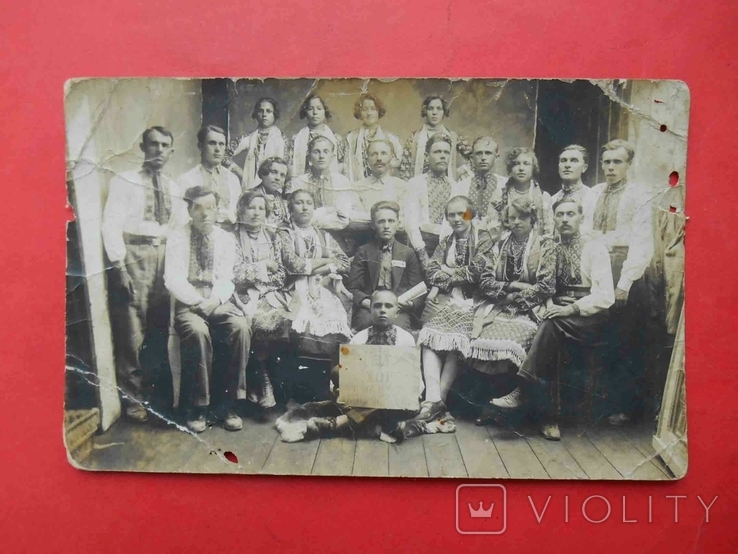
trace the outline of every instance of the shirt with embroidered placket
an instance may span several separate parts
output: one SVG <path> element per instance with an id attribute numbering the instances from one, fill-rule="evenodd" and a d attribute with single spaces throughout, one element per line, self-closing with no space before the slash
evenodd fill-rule
<path id="1" fill-rule="evenodd" d="M 589 295 L 578 299 L 574 304 L 578 309 L 580 315 L 587 317 L 603 312 L 612 306 L 615 300 L 609 256 L 606 248 L 596 240 L 576 237 L 572 242 L 559 240 L 556 248 L 557 264 L 556 272 L 557 278 L 557 288 L 563 288 L 569 285 L 580 285 L 591 288 Z M 578 263 L 578 267 L 571 266 Z"/>

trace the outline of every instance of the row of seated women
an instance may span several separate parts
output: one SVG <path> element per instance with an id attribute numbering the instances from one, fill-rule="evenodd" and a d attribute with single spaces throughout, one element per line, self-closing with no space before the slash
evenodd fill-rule
<path id="1" fill-rule="evenodd" d="M 253 352 L 258 368 L 250 373 L 255 381 L 249 389 L 250 399 L 265 409 L 275 405 L 274 390 L 270 373 L 278 357 L 285 357 L 287 341 L 302 358 L 325 361 L 325 376 L 337 361 L 338 344 L 349 342 L 353 334 L 369 326 L 367 299 L 377 288 L 387 288 L 400 295 L 424 280 L 430 290 L 427 297 L 401 303 L 397 325 L 413 333 L 421 346 L 426 392 L 419 419 L 430 419 L 446 411 L 444 403 L 463 363 L 487 375 L 506 374 L 521 365 L 539 326 L 535 311 L 556 291 L 554 241 L 540 233 L 536 207 L 529 199 L 514 199 L 502 214 L 507 230 L 500 241 L 473 221 L 477 209 L 467 197 L 457 195 L 446 202 L 444 214 L 453 232 L 442 237 L 424 270 L 415 252 L 395 240 L 400 209 L 396 203 L 384 201 L 373 206 L 371 215 L 375 238 L 359 248 L 351 261 L 330 233 L 313 226 L 315 199 L 309 190 L 296 190 L 287 200 L 290 224 L 270 225 L 273 210 L 259 189 L 244 193 L 238 203 L 236 284 L 237 305 L 252 315 Z"/>

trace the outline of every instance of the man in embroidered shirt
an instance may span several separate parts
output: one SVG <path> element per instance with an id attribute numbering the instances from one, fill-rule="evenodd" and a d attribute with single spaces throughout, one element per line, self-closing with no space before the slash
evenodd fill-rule
<path id="1" fill-rule="evenodd" d="M 629 181 L 627 174 L 635 155 L 634 146 L 623 140 L 613 140 L 602 147 L 601 163 L 606 181 L 593 187 L 598 196 L 594 211 L 592 236 L 601 242 L 609 251 L 615 290 L 615 304 L 612 309 L 611 330 L 614 336 L 610 343 L 619 345 L 612 355 L 612 366 L 607 373 L 612 377 L 608 392 L 612 402 L 613 413 L 608 420 L 614 425 L 620 425 L 635 416 L 641 415 L 643 396 L 643 382 L 647 335 L 643 332 L 647 325 L 648 297 L 643 276 L 653 257 L 653 232 L 651 218 L 651 195 L 645 186 Z"/>
<path id="2" fill-rule="evenodd" d="M 164 284 L 165 241 L 181 216 L 182 206 L 177 185 L 162 172 L 173 151 L 173 136 L 168 130 L 158 126 L 147 129 L 143 134 L 140 147 L 144 154 L 143 167 L 139 170 L 119 174 L 110 181 L 109 193 L 103 214 L 102 237 L 105 250 L 112 267 L 109 273 L 113 333 L 115 345 L 117 384 L 122 393 L 127 417 L 141 423 L 149 419 L 143 403 L 151 400 L 163 404 L 171 404 L 171 375 L 167 366 L 164 371 L 155 371 L 154 367 L 167 358 L 167 348 L 170 300 Z M 140 358 L 145 351 L 148 359 L 157 360 L 156 365 Z"/>
<path id="3" fill-rule="evenodd" d="M 374 205 L 371 210 L 372 223 L 375 231 L 375 240 L 360 247 L 353 258 L 346 287 L 354 294 L 353 329 L 362 330 L 371 325 L 371 296 L 374 291 L 381 289 L 390 290 L 400 295 L 422 281 L 421 266 L 416 254 L 410 249 L 395 240 L 399 216 L 400 208 L 395 202 L 382 201 Z M 398 325 L 407 330 L 411 329 L 413 320 L 422 304 L 422 299 L 400 303 L 401 312 L 398 317 Z"/>
<path id="4" fill-rule="evenodd" d="M 349 343 L 356 345 L 379 345 L 416 347 L 416 342 L 412 335 L 400 327 L 394 324 L 399 314 L 399 306 L 397 296 L 390 290 L 375 290 L 371 296 L 370 301 L 371 326 L 356 334 Z M 317 423 L 322 428 L 334 431 L 350 427 L 355 431 L 365 429 L 373 422 L 379 426 L 380 432 L 379 438 L 388 442 L 395 442 L 395 439 L 390 439 L 387 433 L 394 429 L 399 418 L 395 416 L 393 420 L 386 410 L 341 406 L 345 413 L 335 418 L 324 418 Z M 334 387 L 340 387 L 340 371 L 335 367 L 331 374 Z M 421 381 L 423 377 L 419 374 Z M 380 430 L 384 427 L 385 431 Z"/>
<path id="5" fill-rule="evenodd" d="M 564 148 L 560 154 L 558 164 L 559 175 L 562 181 L 562 187 L 551 199 L 552 205 L 565 198 L 576 198 L 583 206 L 583 220 L 580 227 L 581 235 L 589 234 L 592 228 L 592 220 L 595 204 L 597 200 L 597 193 L 582 182 L 582 175 L 588 170 L 588 151 L 580 145 L 573 144 Z"/>
<path id="6" fill-rule="evenodd" d="M 186 194 L 187 189 L 197 186 L 203 186 L 217 193 L 220 199 L 216 223 L 227 230 L 232 230 L 237 218 L 236 211 L 237 202 L 241 192 L 241 187 L 238 177 L 222 165 L 226 154 L 226 135 L 224 130 L 217 126 L 209 125 L 200 129 L 197 135 L 198 145 L 201 155 L 201 162 L 191 170 L 181 176 L 177 181 L 182 194 Z"/>
<path id="7" fill-rule="evenodd" d="M 490 229 L 489 224 L 493 223 L 487 217 L 490 212 L 496 212 L 492 203 L 493 199 L 500 197 L 508 178 L 494 173 L 494 165 L 498 155 L 498 146 L 495 140 L 489 136 L 481 136 L 475 140 L 472 146 L 472 162 L 474 174 L 452 185 L 452 196 L 467 196 L 477 208 L 477 223 L 482 225 L 493 233 L 493 236 L 499 236 L 501 228 Z M 499 217 L 494 217 L 495 225 L 499 227 Z"/>
<path id="8" fill-rule="evenodd" d="M 351 221 L 371 222 L 370 210 L 373 205 L 381 201 L 391 201 L 400 205 L 404 204 L 407 183 L 401 179 L 391 175 L 393 154 L 393 146 L 385 139 L 378 139 L 370 142 L 367 150 L 368 164 L 371 172 L 370 176 L 354 183 L 353 188 L 358 197 L 358 204 L 363 209 L 352 214 Z"/>
<path id="9" fill-rule="evenodd" d="M 452 184 L 447 174 L 448 166 L 450 162 L 452 142 L 449 136 L 437 132 L 429 138 L 426 144 L 426 150 L 428 154 L 429 172 L 414 177 L 408 181 L 405 206 L 406 228 L 412 248 L 421 256 L 421 260 L 427 260 L 428 256 L 425 249 L 425 243 L 421 234 L 421 230 L 430 233 L 439 235 L 444 218 L 444 212 L 446 203 L 452 195 Z"/>
<path id="10" fill-rule="evenodd" d="M 191 222 L 177 230 L 168 242 L 165 275 L 166 286 L 176 300 L 174 325 L 181 341 L 181 405 L 188 408 L 187 427 L 198 434 L 207 428 L 206 416 L 213 396 L 221 402 L 219 415 L 226 430 L 240 430 L 243 422 L 235 413 L 235 400 L 246 399 L 246 369 L 250 349 L 251 323 L 230 300 L 234 291 L 233 276 L 236 248 L 234 236 L 215 225 L 218 208 L 218 195 L 208 188 L 197 186 L 188 190 L 185 197 Z M 222 375 L 213 375 L 213 347 L 228 349 L 227 363 L 215 370 Z"/>
<path id="11" fill-rule="evenodd" d="M 518 372 L 520 386 L 506 396 L 491 400 L 492 405 L 502 409 L 512 409 L 521 406 L 521 386 L 533 399 L 538 383 L 546 386 L 549 397 L 544 403 L 545 414 L 541 430 L 545 438 L 551 440 L 560 440 L 560 432 L 557 419 L 560 414 L 560 394 L 562 377 L 567 365 L 560 363 L 563 354 L 603 339 L 609 309 L 614 301 L 612 278 L 606 249 L 598 242 L 581 236 L 579 231 L 583 217 L 583 208 L 578 200 L 570 197 L 559 201 L 553 206 L 556 228 L 559 242 L 556 249 L 556 296 L 548 301 L 542 321 L 526 358 Z"/>

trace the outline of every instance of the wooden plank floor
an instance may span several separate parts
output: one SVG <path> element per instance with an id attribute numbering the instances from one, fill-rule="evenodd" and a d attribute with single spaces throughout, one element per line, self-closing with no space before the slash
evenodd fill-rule
<path id="1" fill-rule="evenodd" d="M 386 444 L 375 439 L 331 438 L 291 444 L 280 441 L 272 422 L 256 423 L 245 419 L 243 431 L 231 433 L 214 426 L 196 437 L 172 425 L 143 426 L 120 420 L 108 432 L 95 436 L 92 454 L 79 465 L 90 470 L 264 474 L 307 474 L 328 476 L 431 477 L 558 479 L 637 480 L 667 480 L 672 477 L 651 446 L 651 426 L 645 425 L 614 428 L 602 424 L 588 427 L 562 426 L 562 440 L 558 442 L 545 441 L 534 425 L 512 430 L 497 426 L 477 427 L 470 421 L 457 419 L 457 433 L 429 435 L 410 439 L 401 444 Z"/>

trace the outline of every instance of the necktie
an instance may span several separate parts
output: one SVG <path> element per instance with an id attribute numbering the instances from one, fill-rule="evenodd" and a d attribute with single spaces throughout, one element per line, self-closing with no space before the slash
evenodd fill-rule
<path id="1" fill-rule="evenodd" d="M 152 184 L 154 188 L 155 206 L 155 217 L 157 222 L 162 225 L 168 223 L 162 219 L 164 219 L 164 206 L 165 202 L 163 192 L 160 181 L 160 175 L 158 171 L 152 171 Z"/>

